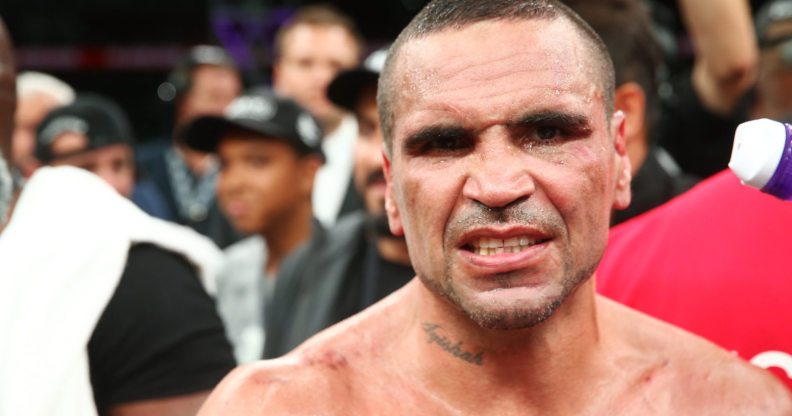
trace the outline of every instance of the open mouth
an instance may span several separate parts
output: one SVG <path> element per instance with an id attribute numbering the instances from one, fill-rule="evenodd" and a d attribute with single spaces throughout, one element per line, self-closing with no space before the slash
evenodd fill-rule
<path id="1" fill-rule="evenodd" d="M 482 256 L 489 256 L 501 254 L 519 253 L 535 245 L 550 241 L 547 238 L 539 239 L 526 236 L 514 237 L 506 239 L 492 238 L 484 237 L 478 238 L 462 247 L 463 249 Z"/>

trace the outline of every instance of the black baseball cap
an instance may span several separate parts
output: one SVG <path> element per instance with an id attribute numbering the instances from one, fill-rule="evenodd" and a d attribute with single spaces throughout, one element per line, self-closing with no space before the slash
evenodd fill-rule
<path id="1" fill-rule="evenodd" d="M 198 117 L 184 127 L 180 135 L 183 142 L 191 148 L 205 152 L 215 153 L 222 137 L 229 129 L 239 129 L 271 138 L 282 140 L 293 146 L 300 154 L 318 154 L 324 161 L 324 155 L 321 148 L 322 130 L 319 124 L 311 114 L 292 100 L 278 95 L 270 90 L 260 88 L 248 92 L 234 100 L 226 109 L 224 116 L 204 116 Z"/>
<path id="2" fill-rule="evenodd" d="M 362 66 L 356 69 L 339 72 L 329 85 L 327 91 L 327 95 L 330 100 L 337 105 L 348 110 L 354 110 L 358 99 L 363 90 L 374 82 L 375 85 L 384 66 L 388 51 L 388 47 L 384 47 L 373 52 L 366 58 Z"/>
<path id="3" fill-rule="evenodd" d="M 97 95 L 83 95 L 78 97 L 71 104 L 60 107 L 50 112 L 38 126 L 36 134 L 35 157 L 43 163 L 47 164 L 58 158 L 93 150 L 112 145 L 121 144 L 134 145 L 134 136 L 126 115 L 119 105 L 110 99 Z M 58 155 L 53 152 L 53 144 L 60 135 L 71 132 L 83 135 L 88 139 L 86 145 L 81 149 L 65 154 Z"/>

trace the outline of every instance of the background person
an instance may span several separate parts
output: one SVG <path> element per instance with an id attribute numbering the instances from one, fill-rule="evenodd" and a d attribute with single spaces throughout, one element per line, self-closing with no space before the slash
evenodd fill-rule
<path id="1" fill-rule="evenodd" d="M 210 388 L 234 366 L 231 352 L 207 289 L 212 291 L 212 261 L 219 253 L 211 243 L 191 231 L 147 217 L 102 180 L 87 172 L 68 167 L 40 169 L 28 183 L 17 203 L 10 223 L 0 220 L 0 325 L 3 341 L 0 345 L 0 414 L 61 415 L 192 415 L 201 404 Z M 14 67 L 9 37 L 0 21 L 0 150 L 0 169 L 4 166 L 2 154 L 11 154 L 14 107 Z M 7 174 L 0 173 L 0 191 L 7 189 Z M 0 198 L 0 212 L 8 203 Z"/>
<path id="2" fill-rule="evenodd" d="M 272 299 L 277 271 L 287 256 L 314 236 L 324 234 L 321 225 L 313 219 L 311 197 L 316 173 L 323 162 L 320 127 L 310 114 L 291 100 L 260 90 L 240 96 L 226 110 L 224 116 L 201 116 L 187 127 L 184 136 L 185 143 L 198 151 L 216 153 L 220 162 L 220 172 L 217 189 L 219 204 L 236 229 L 252 236 L 226 248 L 226 263 L 218 279 L 217 303 L 239 362 L 248 362 L 261 358 L 265 342 L 264 308 Z"/>
<path id="3" fill-rule="evenodd" d="M 143 177 L 151 181 L 165 198 L 169 212 L 160 218 L 188 226 L 211 239 L 220 247 L 225 247 L 241 238 L 216 206 L 215 195 L 218 168 L 216 160 L 206 153 L 198 152 L 184 144 L 180 136 L 180 130 L 195 117 L 206 115 L 221 115 L 225 109 L 242 91 L 242 79 L 233 59 L 219 46 L 199 45 L 192 48 L 173 70 L 166 85 L 160 87 L 173 99 L 175 114 L 173 136 L 163 142 L 155 142 L 142 147 L 137 153 L 137 167 Z"/>
<path id="4" fill-rule="evenodd" d="M 124 111 L 114 102 L 104 97 L 96 95 L 85 95 L 77 98 L 73 103 L 59 108 L 49 113 L 40 124 L 36 134 L 35 157 L 45 165 L 56 166 L 74 166 L 90 171 L 103 179 L 122 195 L 130 199 L 144 211 L 153 216 L 162 216 L 167 210 L 166 203 L 161 193 L 151 182 L 144 180 L 140 181 L 136 180 L 134 160 L 134 135 Z"/>
<path id="5" fill-rule="evenodd" d="M 359 198 L 351 184 L 354 145 L 357 131 L 354 118 L 329 100 L 326 95 L 328 85 L 339 71 L 353 69 L 358 65 L 363 54 L 363 40 L 353 20 L 329 6 L 306 6 L 297 10 L 294 16 L 279 29 L 275 39 L 273 74 L 273 88 L 280 94 L 293 99 L 309 111 L 321 122 L 325 136 L 322 140 L 322 148 L 327 160 L 317 175 L 313 199 L 314 214 L 324 226 L 330 226 L 343 214 L 362 208 Z"/>
<path id="6" fill-rule="evenodd" d="M 41 162 L 37 160 L 34 155 L 36 129 L 47 114 L 57 107 L 70 104 L 75 99 L 75 92 L 68 84 L 50 75 L 39 72 L 29 71 L 20 73 L 17 77 L 17 109 L 15 115 L 13 138 L 14 146 L 14 153 L 11 157 L 12 162 L 19 170 L 23 177 L 28 178 L 40 166 Z"/>
<path id="7" fill-rule="evenodd" d="M 385 180 L 382 168 L 382 150 L 383 142 L 376 102 L 377 80 L 387 54 L 386 48 L 372 53 L 360 68 L 339 73 L 328 88 L 328 96 L 337 105 L 355 113 L 359 132 L 354 151 L 355 159 L 353 174 L 355 188 L 365 202 L 365 212 L 347 214 L 320 238 L 315 238 L 285 261 L 279 273 L 273 299 L 267 306 L 267 340 L 264 357 L 271 358 L 283 355 L 319 331 L 359 312 L 406 284 L 415 274 L 410 264 L 406 243 L 402 237 L 395 236 L 389 231 L 385 209 Z"/>

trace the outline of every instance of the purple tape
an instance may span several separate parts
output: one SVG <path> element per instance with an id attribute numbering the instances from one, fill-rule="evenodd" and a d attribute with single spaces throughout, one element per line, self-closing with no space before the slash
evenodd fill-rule
<path id="1" fill-rule="evenodd" d="M 777 167 L 768 183 L 762 188 L 762 192 L 770 194 L 782 199 L 788 200 L 792 200 L 792 125 L 784 123 L 786 130 L 786 135 L 784 149 L 780 160 Z"/>

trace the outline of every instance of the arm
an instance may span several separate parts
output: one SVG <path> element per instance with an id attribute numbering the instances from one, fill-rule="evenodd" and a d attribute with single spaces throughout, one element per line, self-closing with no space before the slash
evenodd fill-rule
<path id="1" fill-rule="evenodd" d="M 756 75 L 758 52 L 749 4 L 746 0 L 679 0 L 680 10 L 695 47 L 696 55 L 692 76 L 693 86 L 702 103 L 712 112 L 722 115 L 729 115 L 742 97 L 753 85 Z"/>
<path id="2" fill-rule="evenodd" d="M 88 351 L 94 395 L 99 412 L 115 415 L 194 415 L 210 391 L 235 365 L 228 342 L 211 298 L 203 289 L 193 267 L 179 256 L 150 245 L 135 245 L 130 251 L 126 268 L 117 289 L 100 319 L 89 342 Z"/>

